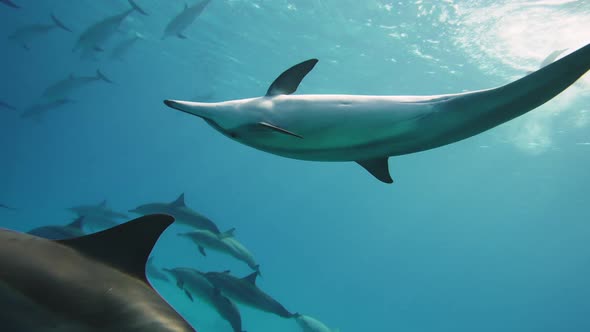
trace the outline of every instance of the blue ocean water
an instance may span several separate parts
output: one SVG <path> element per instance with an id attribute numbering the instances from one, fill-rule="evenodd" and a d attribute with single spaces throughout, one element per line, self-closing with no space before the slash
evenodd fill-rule
<path id="1" fill-rule="evenodd" d="M 526 115 L 473 138 L 433 150 L 389 159 L 394 185 L 379 183 L 355 163 L 321 163 L 286 159 L 249 148 L 223 137 L 200 119 L 165 107 L 163 99 L 219 101 L 264 95 L 270 83 L 285 69 L 310 57 L 321 60 L 296 93 L 430 95 L 491 88 L 509 82 L 535 69 L 553 50 L 566 49 L 564 55 L 589 43 L 590 2 L 582 0 L 494 1 L 213 0 L 186 32 L 188 39 L 161 38 L 167 22 L 184 8 L 184 1 L 137 0 L 150 16 L 130 15 L 95 59 L 83 59 L 72 50 L 80 33 L 92 23 L 130 8 L 126 1 L 14 0 L 23 7 L 17 10 L 0 5 L 1 49 L 0 100 L 18 107 L 17 111 L 0 109 L 2 171 L 0 175 L 0 202 L 17 210 L 0 210 L 0 226 L 24 231 L 45 224 L 65 224 L 75 217 L 65 208 L 107 200 L 112 209 L 125 212 L 143 203 L 171 201 L 184 192 L 188 205 L 216 222 L 222 230 L 236 227 L 236 237 L 253 252 L 261 266 L 259 285 L 291 311 L 308 314 L 341 331 L 590 331 L 590 212 L 587 205 L 590 158 L 590 78 L 588 74 L 558 97 Z M 173 226 L 165 233 L 152 254 L 160 267 L 190 266 L 206 271 L 230 270 L 239 276 L 251 273 L 245 265 L 215 252 L 203 258 L 192 243 L 177 239 L 184 226 Z M 69 96 L 74 102 L 49 112 L 38 120 L 21 118 L 19 113 L 34 104 L 46 87 L 72 74 L 91 77 L 98 68 L 115 83 L 96 82 Z M 175 285 L 153 280 L 155 288 L 200 331 L 232 331 L 210 307 L 189 300 Z M 249 331 L 300 331 L 295 322 L 240 306 L 244 328 Z M 8 38 L 17 28 L 34 23 L 49 23 L 52 12 L 75 32 L 53 31 L 32 41 L 27 50 Z M 120 61 L 109 56 L 116 43 L 138 33 L 143 36 Z"/>

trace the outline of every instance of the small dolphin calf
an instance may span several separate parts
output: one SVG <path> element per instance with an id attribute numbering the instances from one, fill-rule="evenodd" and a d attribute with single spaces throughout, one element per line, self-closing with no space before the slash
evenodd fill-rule
<path id="1" fill-rule="evenodd" d="M 187 38 L 184 34 L 185 29 L 193 23 L 196 19 L 202 12 L 211 0 L 202 0 L 189 7 L 186 3 L 183 10 L 169 22 L 165 29 L 162 39 L 171 36 L 175 36 L 181 39 L 185 39 Z"/>
<path id="2" fill-rule="evenodd" d="M 40 98 L 40 105 L 45 105 L 44 108 L 54 108 L 64 104 L 70 102 L 68 98 L 72 92 L 93 83 L 101 81 L 112 84 L 113 82 L 108 78 L 99 70 L 96 71 L 96 76 L 81 76 L 77 77 L 72 74 L 65 78 L 51 85 L 45 89 Z"/>
<path id="3" fill-rule="evenodd" d="M 13 8 L 17 8 L 17 9 L 21 7 L 19 6 L 12 1 L 10 0 L 0 0 L 0 3 L 2 3 L 8 6 Z"/>
<path id="4" fill-rule="evenodd" d="M 31 41 L 41 36 L 46 34 L 51 31 L 58 28 L 64 31 L 71 32 L 73 31 L 63 24 L 56 16 L 52 14 L 51 18 L 53 22 L 52 24 L 33 24 L 22 27 L 18 29 L 11 35 L 8 38 L 16 42 L 29 51 Z"/>
<path id="5" fill-rule="evenodd" d="M 264 97 L 209 103 L 166 100 L 165 105 L 200 117 L 221 133 L 241 143 L 269 153 L 296 159 L 316 161 L 355 161 L 382 182 L 393 183 L 388 167 L 388 157 L 424 151 L 459 141 L 483 132 L 528 112 L 550 100 L 568 87 L 590 69 L 590 44 L 533 73 L 507 85 L 492 89 L 454 94 L 426 96 L 304 95 L 291 95 L 298 87 L 301 81 L 316 64 L 315 58 L 294 66 L 283 73 L 273 82 Z"/>
<path id="6" fill-rule="evenodd" d="M 80 237 L 86 235 L 83 228 L 84 226 L 83 222 L 85 217 L 78 217 L 72 222 L 64 226 L 59 225 L 55 225 L 43 226 L 35 228 L 27 232 L 29 234 L 48 239 L 53 240 L 60 240 L 73 238 Z"/>
<path id="7" fill-rule="evenodd" d="M 266 312 L 272 313 L 284 318 L 290 318 L 294 316 L 277 301 L 256 286 L 256 278 L 259 274 L 255 272 L 243 278 L 238 278 L 231 275 L 228 270 L 224 272 L 207 272 L 205 275 L 209 281 L 225 295 L 237 302 L 260 310 Z"/>
<path id="8" fill-rule="evenodd" d="M 145 16 L 149 15 L 132 0 L 128 0 L 128 1 L 132 8 L 122 13 L 108 17 L 93 24 L 86 29 L 80 36 L 74 47 L 73 51 L 82 50 L 83 55 L 86 54 L 90 54 L 95 51 L 103 51 L 103 45 L 118 31 L 121 24 L 125 19 L 129 15 L 133 12 L 136 11 Z"/>
<path id="9" fill-rule="evenodd" d="M 234 229 L 231 230 L 218 234 L 213 233 L 207 230 L 200 230 L 192 232 L 177 234 L 180 236 L 188 238 L 198 246 L 199 250 L 203 256 L 206 256 L 205 248 L 229 255 L 247 264 L 252 269 L 260 273 L 259 267 L 250 251 L 233 237 Z"/>
<path id="10" fill-rule="evenodd" d="M 339 332 L 339 329 L 330 329 L 324 324 L 315 318 L 297 313 L 294 316 L 297 323 L 301 328 L 305 332 Z"/>
<path id="11" fill-rule="evenodd" d="M 195 331 L 174 309 L 151 288 L 145 276 L 145 265 L 151 250 L 163 231 L 173 222 L 173 217 L 162 215 L 153 215 L 140 218 L 103 232 L 67 240 L 53 241 L 26 234 L 0 229 L 0 309 L 1 331 L 14 332 L 48 331 L 63 332 L 94 332 L 103 331 L 140 332 L 184 332 Z"/>
<path id="12" fill-rule="evenodd" d="M 128 219 L 127 215 L 113 210 L 107 205 L 107 201 L 105 199 L 96 205 L 81 205 L 72 207 L 67 209 L 75 213 L 79 216 L 92 217 L 99 217 L 112 219 L 113 218 L 117 218 Z"/>
<path id="13" fill-rule="evenodd" d="M 184 192 L 177 199 L 169 203 L 150 203 L 139 206 L 135 209 L 128 211 L 131 212 L 143 215 L 157 213 L 162 213 L 172 215 L 175 219 L 177 224 L 181 224 L 192 227 L 196 229 L 208 230 L 214 234 L 218 234 L 220 233 L 219 229 L 214 222 L 186 206 Z"/>
<path id="14" fill-rule="evenodd" d="M 165 269 L 176 279 L 178 288 L 184 291 L 188 298 L 194 302 L 193 294 L 215 309 L 220 315 L 224 319 L 231 325 L 234 332 L 242 332 L 242 326 L 241 315 L 236 305 L 230 300 L 222 294 L 220 290 L 211 284 L 202 272 L 188 268 L 176 268 L 172 269 Z"/>

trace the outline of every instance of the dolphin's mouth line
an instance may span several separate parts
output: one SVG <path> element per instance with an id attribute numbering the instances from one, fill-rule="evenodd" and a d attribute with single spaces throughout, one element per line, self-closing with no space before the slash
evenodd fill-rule
<path id="1" fill-rule="evenodd" d="M 164 100 L 164 104 L 169 107 L 176 110 L 195 116 L 196 116 L 204 120 L 211 120 L 203 116 L 195 114 L 184 109 L 180 108 L 179 104 L 172 100 Z"/>

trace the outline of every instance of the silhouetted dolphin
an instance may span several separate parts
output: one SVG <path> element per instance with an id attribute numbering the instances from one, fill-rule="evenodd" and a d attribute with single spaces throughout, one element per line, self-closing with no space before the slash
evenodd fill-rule
<path id="1" fill-rule="evenodd" d="M 165 29 L 162 39 L 171 36 L 176 36 L 179 38 L 184 39 L 188 38 L 184 34 L 184 30 L 194 22 L 195 20 L 202 12 L 211 0 L 202 0 L 191 6 L 185 5 L 184 9 L 169 22 Z"/>
<path id="2" fill-rule="evenodd" d="M 222 293 L 237 302 L 267 312 L 272 313 L 285 318 L 290 318 L 294 316 L 277 301 L 261 290 L 256 285 L 256 278 L 259 273 L 255 272 L 243 278 L 238 278 L 230 274 L 228 270 L 224 272 L 208 272 L 204 274 L 210 282 L 216 287 L 220 289 Z"/>
<path id="3" fill-rule="evenodd" d="M 387 183 L 393 182 L 388 170 L 388 157 L 407 154 L 435 148 L 462 140 L 490 129 L 532 110 L 553 98 L 572 84 L 590 69 L 590 44 L 523 78 L 499 88 L 454 94 L 426 96 L 304 95 L 293 95 L 303 78 L 317 63 L 317 59 L 311 59 L 294 66 L 283 73 L 272 83 L 265 96 L 261 97 L 212 103 L 165 100 L 167 106 L 201 117 L 210 125 L 228 137 L 257 149 L 281 156 L 303 160 L 322 161 L 355 161 L 380 180 Z"/>
<path id="4" fill-rule="evenodd" d="M 18 29 L 12 34 L 8 38 L 20 44 L 24 48 L 28 50 L 30 49 L 30 42 L 35 39 L 42 35 L 44 35 L 53 30 L 57 28 L 68 32 L 72 32 L 72 30 L 63 24 L 56 16 L 52 14 L 51 18 L 53 22 L 52 24 L 33 24 L 24 26 Z"/>
<path id="5" fill-rule="evenodd" d="M 111 53 L 111 57 L 112 59 L 123 60 L 125 56 L 134 44 L 138 41 L 144 39 L 142 35 L 138 33 L 136 33 L 133 37 L 129 38 L 123 40 L 114 47 Z"/>
<path id="6" fill-rule="evenodd" d="M 197 245 L 202 255 L 206 256 L 205 248 L 229 255 L 239 260 L 244 262 L 252 269 L 260 273 L 259 267 L 250 251 L 233 237 L 234 230 L 233 228 L 225 233 L 215 234 L 206 230 L 200 230 L 192 232 L 183 233 L 177 234 L 189 239 Z"/>
<path id="7" fill-rule="evenodd" d="M 15 106 L 12 106 L 12 105 L 2 101 L 0 101 L 0 108 L 2 108 L 14 111 L 17 110 Z"/>
<path id="8" fill-rule="evenodd" d="M 215 309 L 232 327 L 234 332 L 242 332 L 242 326 L 241 315 L 235 304 L 221 293 L 219 289 L 214 287 L 207 279 L 202 272 L 188 268 L 164 269 L 176 279 L 178 288 L 182 289 L 190 300 L 194 302 L 193 294 Z"/>
<path id="9" fill-rule="evenodd" d="M 73 239 L 56 241 L 7 230 L 0 230 L 0 309 L 0 319 L 2 331 L 19 332 L 44 331 L 77 332 L 119 331 L 134 332 L 184 332 L 195 331 L 174 309 L 151 288 L 145 276 L 145 265 L 151 250 L 163 231 L 173 222 L 173 217 L 162 215 L 153 215 L 139 218 L 109 230 Z"/>
<path id="10" fill-rule="evenodd" d="M 91 76 L 87 77 L 81 76 L 77 77 L 72 74 L 65 78 L 53 84 L 46 88 L 40 98 L 40 104 L 47 104 L 52 102 L 67 101 L 70 94 L 74 91 L 94 82 L 103 81 L 109 83 L 114 83 L 99 70 L 96 71 L 96 76 Z"/>
<path id="11" fill-rule="evenodd" d="M 330 329 L 324 324 L 315 318 L 297 313 L 294 316 L 296 321 L 301 328 L 305 332 L 339 332 L 339 329 Z"/>
<path id="12" fill-rule="evenodd" d="M 51 101 L 45 103 L 35 104 L 26 109 L 23 113 L 20 114 L 21 118 L 41 117 L 49 111 L 74 102 L 73 100 L 66 98 L 57 100 Z"/>
<path id="13" fill-rule="evenodd" d="M 80 36 L 74 47 L 73 51 L 81 50 L 87 54 L 96 51 L 103 51 L 103 45 L 118 31 L 121 24 L 126 17 L 133 12 L 137 11 L 143 15 L 147 16 L 148 14 L 142 9 L 132 0 L 128 0 L 128 1 L 132 8 L 120 14 L 110 16 L 93 24 L 86 29 Z"/>
<path id="14" fill-rule="evenodd" d="M 8 206 L 4 204 L 1 204 L 0 202 L 0 208 L 6 209 L 9 210 L 15 210 L 17 209 Z"/>
<path id="15" fill-rule="evenodd" d="M 2 3 L 10 7 L 15 8 L 19 8 L 21 7 L 15 4 L 15 3 L 10 0 L 0 0 L 0 3 Z"/>
<path id="16" fill-rule="evenodd" d="M 128 219 L 127 215 L 122 213 L 117 212 L 108 207 L 106 200 L 104 200 L 96 205 L 81 205 L 72 207 L 67 209 L 75 213 L 79 216 L 84 216 L 88 218 L 92 217 L 105 218 L 111 219 L 112 218 L 117 218 Z"/>
<path id="17" fill-rule="evenodd" d="M 161 272 L 159 268 L 155 266 L 153 262 L 154 258 L 153 257 L 149 257 L 149 258 L 146 265 L 146 272 L 147 276 L 151 279 L 157 279 L 159 280 L 168 282 L 169 280 L 165 273 Z"/>
<path id="18" fill-rule="evenodd" d="M 175 217 L 175 223 L 189 226 L 198 229 L 208 230 L 216 234 L 220 233 L 219 229 L 214 222 L 186 206 L 183 192 L 177 199 L 169 203 L 151 203 L 138 206 L 137 208 L 129 211 L 130 212 L 143 215 L 157 213 L 163 213 L 171 215 Z"/>
<path id="19" fill-rule="evenodd" d="M 26 233 L 47 239 L 54 240 L 60 240 L 67 239 L 84 236 L 85 234 L 83 227 L 84 217 L 79 217 L 69 224 L 63 226 L 59 225 L 51 225 L 38 227 L 31 230 Z"/>

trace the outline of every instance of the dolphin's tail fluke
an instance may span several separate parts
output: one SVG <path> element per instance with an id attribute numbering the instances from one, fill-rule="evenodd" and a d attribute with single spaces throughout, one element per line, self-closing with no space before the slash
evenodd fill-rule
<path id="1" fill-rule="evenodd" d="M 56 26 L 68 32 L 73 32 L 71 29 L 66 26 L 53 14 L 51 14 L 51 18 Z"/>
<path id="2" fill-rule="evenodd" d="M 140 13 L 145 16 L 149 16 L 149 14 L 135 3 L 136 2 L 132 0 L 128 0 L 129 4 L 133 7 L 133 9 L 139 12 Z"/>
<path id="3" fill-rule="evenodd" d="M 99 79 L 111 84 L 114 84 L 114 82 L 107 77 L 106 77 L 98 68 L 96 72 L 97 76 L 96 75 L 97 79 Z"/>

